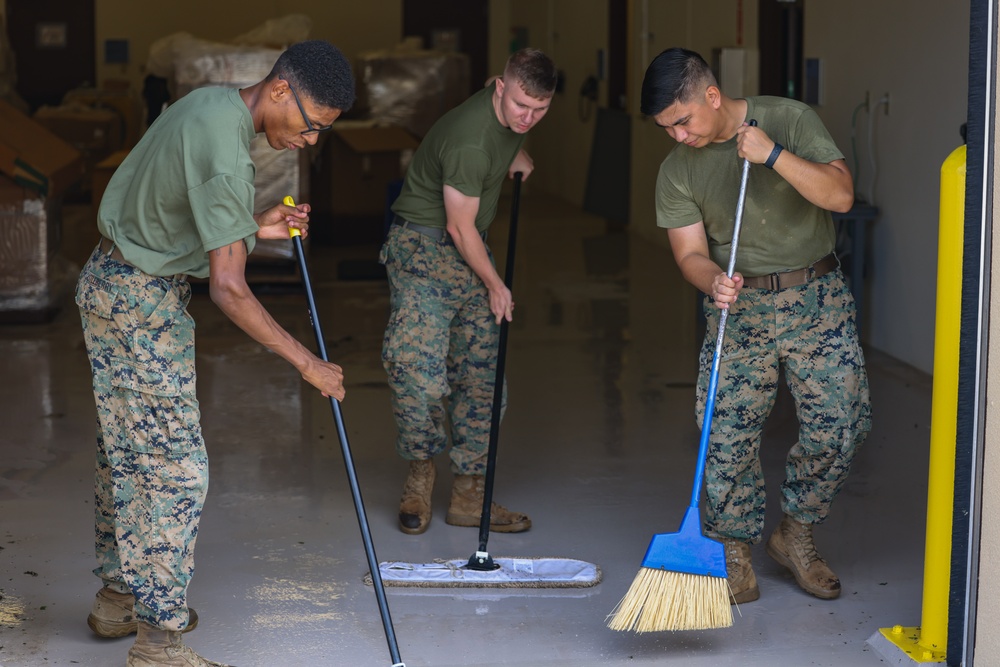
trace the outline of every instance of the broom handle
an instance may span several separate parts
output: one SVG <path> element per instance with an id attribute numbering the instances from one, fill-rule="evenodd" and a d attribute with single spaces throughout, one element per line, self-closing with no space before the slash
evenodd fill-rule
<path id="1" fill-rule="evenodd" d="M 707 393 L 694 482 L 690 504 L 691 508 L 698 507 L 704 475 L 717 389 L 719 372 L 725 331 L 729 309 L 721 309 L 718 331 Z M 730 279 L 734 272 L 738 244 L 742 222 L 750 164 L 745 158 L 742 167 L 741 181 L 729 259 L 726 273 Z M 750 120 L 749 125 L 753 126 L 757 124 L 755 120 Z"/>
<path id="2" fill-rule="evenodd" d="M 501 318 L 493 399 L 490 434 L 487 459 L 487 467 L 484 482 L 484 493 L 479 536 L 479 552 L 486 553 L 490 530 L 492 500 L 498 444 L 498 439 L 503 390 L 508 329 L 508 322 L 506 318 Z M 514 178 L 508 246 L 505 268 L 504 283 L 508 290 L 512 290 L 520 193 L 520 188 L 523 176 L 522 172 L 515 172 Z"/>
<path id="3" fill-rule="evenodd" d="M 339 401 L 331 396 L 330 401 L 347 473 L 350 488 L 356 511 L 383 625 L 391 657 L 394 663 L 393 667 L 403 665 L 398 648 L 379 567 L 349 444 Z M 329 361 L 324 338 L 313 293 L 301 237 L 298 229 L 290 228 L 289 232 L 294 244 L 308 303 L 308 312 L 317 343 L 320 358 L 324 361 Z M 284 203 L 289 206 L 295 206 L 292 196 L 284 197 Z"/>

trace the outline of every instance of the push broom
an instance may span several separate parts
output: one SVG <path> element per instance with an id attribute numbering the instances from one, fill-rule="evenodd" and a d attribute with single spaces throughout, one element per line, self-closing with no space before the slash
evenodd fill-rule
<path id="1" fill-rule="evenodd" d="M 712 629 L 732 626 L 733 621 L 728 584 L 724 544 L 702 535 L 699 504 L 713 416 L 728 309 L 721 309 L 718 332 L 710 375 L 691 500 L 678 532 L 653 535 L 640 569 L 626 594 L 608 617 L 608 627 L 613 630 L 643 632 Z M 733 274 L 745 200 L 750 161 L 744 160 L 727 273 L 730 278 Z"/>
<path id="2" fill-rule="evenodd" d="M 381 563 L 381 575 L 388 586 L 492 588 L 572 588 L 594 586 L 601 580 L 601 571 L 596 565 L 580 560 L 564 558 L 493 558 L 488 551 L 493 493 L 497 454 L 509 322 L 503 317 L 500 327 L 496 371 L 494 381 L 492 413 L 484 486 L 478 548 L 467 561 L 459 559 L 433 563 L 416 564 L 397 562 Z M 512 289 L 522 173 L 515 171 L 504 282 L 508 290 Z"/>
<path id="3" fill-rule="evenodd" d="M 339 401 L 331 396 L 330 400 L 349 482 L 350 489 L 357 515 L 369 567 L 373 575 L 373 584 L 393 667 L 406 667 L 401 659 L 382 581 L 378 574 L 378 563 L 359 485 Z M 320 359 L 329 362 L 326 347 L 312 288 L 300 233 L 298 229 L 290 228 L 289 232 L 294 244 L 307 299 L 309 316 L 314 331 Z M 286 196 L 283 201 L 285 205 L 295 207 L 294 199 L 290 196 Z"/>

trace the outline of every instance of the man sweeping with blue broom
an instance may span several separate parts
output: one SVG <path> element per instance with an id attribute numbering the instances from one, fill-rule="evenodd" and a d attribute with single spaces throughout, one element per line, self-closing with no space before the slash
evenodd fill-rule
<path id="1" fill-rule="evenodd" d="M 731 603 L 751 602 L 761 595 L 751 563 L 751 546 L 763 541 L 765 489 L 759 454 L 763 425 L 774 404 L 782 368 L 796 405 L 800 425 L 799 438 L 787 455 L 781 500 L 784 517 L 767 541 L 768 554 L 791 572 L 801 589 L 824 600 L 839 597 L 841 581 L 815 549 L 812 527 L 824 521 L 870 428 L 869 389 L 856 324 L 854 303 L 834 253 L 835 233 L 830 211 L 846 212 L 853 204 L 853 183 L 844 158 L 815 112 L 803 103 L 776 97 L 729 98 L 722 93 L 706 61 L 693 51 L 674 47 L 658 55 L 645 72 L 640 108 L 678 143 L 661 165 L 656 188 L 657 225 L 667 228 L 673 254 L 685 279 L 706 295 L 704 308 L 708 324 L 701 355 L 696 414 L 703 424 L 721 313 L 727 311 L 730 328 L 722 355 L 711 437 L 705 461 L 706 503 L 704 533 L 723 542 Z M 732 242 L 741 160 L 756 165 L 747 187 L 740 253 L 731 276 L 723 270 Z"/>

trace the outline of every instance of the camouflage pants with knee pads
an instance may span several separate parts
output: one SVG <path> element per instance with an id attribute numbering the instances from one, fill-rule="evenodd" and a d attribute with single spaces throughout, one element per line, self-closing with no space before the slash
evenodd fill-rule
<path id="1" fill-rule="evenodd" d="M 781 491 L 782 510 L 804 524 L 822 523 L 848 474 L 850 465 L 872 426 L 868 382 L 856 327 L 855 304 L 839 269 L 806 284 L 777 291 L 744 288 L 729 311 L 705 473 L 707 498 L 706 533 L 758 544 L 764 530 L 765 486 L 760 460 L 761 433 L 778 391 L 779 371 L 783 370 L 796 406 L 799 423 L 798 442 L 788 451 Z M 708 298 L 704 304 L 708 325 L 701 353 L 696 413 L 699 428 L 703 422 L 708 381 L 718 332 L 719 311 Z"/>
<path id="2" fill-rule="evenodd" d="M 489 440 L 499 332 L 490 308 L 488 290 L 453 245 L 399 226 L 393 226 L 380 254 L 380 262 L 385 265 L 390 285 L 390 315 L 384 338 L 382 357 L 392 395 L 392 406 L 398 429 L 397 452 L 405 459 L 427 459 L 445 450 L 451 435 L 451 469 L 458 474 L 484 474 Z"/>
<path id="3" fill-rule="evenodd" d="M 114 589 L 125 587 L 135 595 L 135 612 L 138 620 L 166 630 L 182 630 L 188 623 L 186 591 L 194 569 L 193 554 L 208 481 L 208 462 L 200 425 L 200 411 L 195 395 L 194 322 L 185 310 L 190 297 L 190 286 L 182 280 L 155 277 L 103 255 L 98 248 L 84 267 L 77 285 L 76 302 L 80 310 L 86 346 L 91 365 L 97 412 L 98 440 L 95 489 L 96 574 Z"/>

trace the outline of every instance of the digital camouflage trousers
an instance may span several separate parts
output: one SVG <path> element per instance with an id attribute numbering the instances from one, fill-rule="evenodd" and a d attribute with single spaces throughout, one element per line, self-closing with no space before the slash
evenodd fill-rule
<path id="1" fill-rule="evenodd" d="M 186 311 L 191 287 L 182 280 L 154 277 L 105 255 L 97 249 L 86 264 L 78 280 L 76 296 L 92 373 L 97 412 L 97 455 L 95 489 L 96 574 L 116 589 L 124 585 L 135 595 L 135 612 L 138 620 L 166 630 L 182 630 L 188 623 L 186 591 L 194 569 L 193 554 L 208 481 L 208 460 L 199 422 L 200 413 L 195 394 L 194 323 Z"/>
<path id="2" fill-rule="evenodd" d="M 393 226 L 380 254 L 380 262 L 385 265 L 390 285 L 390 315 L 384 338 L 382 357 L 392 395 L 392 406 L 398 430 L 397 451 L 405 460 L 428 459 L 447 448 L 450 424 L 452 471 L 457 474 L 484 475 L 489 438 L 499 336 L 499 328 L 490 310 L 488 290 L 450 242 L 438 240 L 399 226 Z"/>
<path id="3" fill-rule="evenodd" d="M 868 381 L 856 327 L 855 304 L 839 269 L 806 284 L 778 291 L 745 288 L 729 309 L 705 475 L 707 500 L 705 533 L 758 543 L 763 537 L 766 489 L 759 458 L 763 426 L 775 403 L 781 369 L 795 403 L 799 424 L 798 440 L 787 454 L 781 492 L 782 510 L 804 524 L 817 524 L 826 519 L 832 502 L 846 480 L 852 461 L 872 426 Z M 696 418 L 701 427 L 719 323 L 719 311 L 707 297 L 704 304 L 708 325 L 700 357 L 700 373 L 697 391 Z"/>

